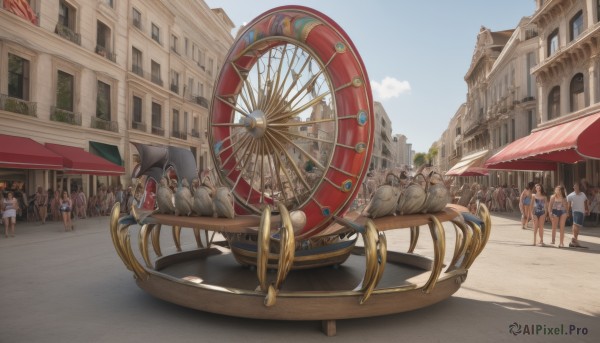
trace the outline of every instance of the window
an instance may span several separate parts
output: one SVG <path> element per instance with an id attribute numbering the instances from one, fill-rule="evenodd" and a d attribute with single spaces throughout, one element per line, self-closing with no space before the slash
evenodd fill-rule
<path id="1" fill-rule="evenodd" d="M 114 1 L 112 0 L 104 0 L 104 3 L 111 8 L 114 8 Z"/>
<path id="2" fill-rule="evenodd" d="M 558 29 L 557 29 L 551 33 L 548 37 L 547 42 L 547 57 L 551 57 L 554 53 L 558 51 L 559 45 Z"/>
<path id="3" fill-rule="evenodd" d="M 152 39 L 159 43 L 160 45 L 160 31 L 159 27 L 152 23 L 151 34 Z"/>
<path id="4" fill-rule="evenodd" d="M 172 120 L 172 131 L 175 135 L 179 133 L 179 112 L 177 109 L 173 109 Z"/>
<path id="5" fill-rule="evenodd" d="M 189 56 L 189 41 L 187 37 L 184 38 L 185 51 L 185 55 L 188 56 Z"/>
<path id="6" fill-rule="evenodd" d="M 194 116 L 193 119 L 193 130 L 197 131 L 195 137 L 199 137 L 199 120 L 198 116 Z"/>
<path id="7" fill-rule="evenodd" d="M 160 64 L 152 60 L 151 63 L 151 78 L 152 82 L 162 85 L 162 82 L 160 74 Z"/>
<path id="8" fill-rule="evenodd" d="M 76 12 L 74 8 L 65 1 L 61 0 L 59 4 L 59 18 L 58 23 L 64 27 L 75 31 L 75 14 Z"/>
<path id="9" fill-rule="evenodd" d="M 511 142 L 515 140 L 516 138 L 516 133 L 515 120 L 513 117 L 511 120 L 511 140 L 510 140 Z"/>
<path id="10" fill-rule="evenodd" d="M 571 112 L 574 112 L 584 108 L 585 107 L 584 88 L 584 78 L 582 73 L 577 73 L 572 79 L 570 85 L 570 108 Z"/>
<path id="11" fill-rule="evenodd" d="M 171 50 L 176 53 L 178 53 L 178 47 L 177 49 L 178 43 L 178 37 L 174 35 L 171 35 Z"/>
<path id="12" fill-rule="evenodd" d="M 570 41 L 574 40 L 576 38 L 582 33 L 583 29 L 583 16 L 582 11 L 580 11 L 571 19 L 570 24 Z"/>
<path id="13" fill-rule="evenodd" d="M 30 78 L 29 74 L 30 70 L 29 61 L 15 55 L 9 53 L 8 56 L 8 96 L 24 100 L 29 100 L 29 86 Z"/>
<path id="14" fill-rule="evenodd" d="M 183 124 L 183 128 L 182 132 L 187 133 L 188 131 L 188 112 L 184 112 Z"/>
<path id="15" fill-rule="evenodd" d="M 132 17 L 133 25 L 139 29 L 143 28 L 142 27 L 142 16 L 140 11 L 134 8 L 133 7 L 132 13 Z"/>
<path id="16" fill-rule="evenodd" d="M 68 111 L 73 111 L 74 95 L 74 79 L 73 75 L 67 73 L 59 70 L 57 76 L 56 108 Z"/>
<path id="17" fill-rule="evenodd" d="M 560 116 L 560 88 L 559 86 L 555 86 L 550 92 L 548 98 L 548 117 L 547 115 L 548 120 L 551 120 Z"/>
<path id="18" fill-rule="evenodd" d="M 530 71 L 531 69 L 535 64 L 535 59 L 534 61 L 535 55 L 531 52 L 527 54 L 526 63 L 527 86 L 527 97 L 531 97 L 533 93 L 533 88 L 535 85 Z"/>
<path id="19" fill-rule="evenodd" d="M 111 97 L 110 95 L 111 89 L 110 85 L 100 81 L 98 81 L 97 88 L 97 101 L 96 116 L 97 118 L 109 121 L 111 118 Z"/>
<path id="20" fill-rule="evenodd" d="M 111 38 L 111 31 L 109 27 L 102 23 L 103 22 L 97 21 L 97 40 L 96 53 L 106 57 L 111 54 L 111 48 L 110 50 L 111 42 L 110 44 Z"/>
<path id="21" fill-rule="evenodd" d="M 162 126 L 162 108 L 160 104 L 153 102 L 152 105 L 152 127 L 155 128 L 161 128 Z"/>
<path id="22" fill-rule="evenodd" d="M 171 78 L 170 87 L 171 91 L 178 94 L 179 90 L 179 73 L 173 70 L 171 70 Z"/>
<path id="23" fill-rule="evenodd" d="M 142 52 L 134 47 L 132 47 L 132 71 L 137 74 L 141 76 L 143 76 L 143 71 Z"/>
<path id="24" fill-rule="evenodd" d="M 211 75 L 212 75 L 213 69 L 213 59 L 211 58 L 209 58 L 208 63 L 208 74 Z"/>
<path id="25" fill-rule="evenodd" d="M 194 94 L 193 89 L 194 82 L 193 78 L 189 77 L 188 80 L 187 91 L 186 91 L 188 95 L 192 95 Z"/>
<path id="26" fill-rule="evenodd" d="M 133 122 L 138 123 L 142 123 L 142 101 L 141 97 L 133 96 L 133 100 L 132 113 Z"/>
<path id="27" fill-rule="evenodd" d="M 528 132 L 530 133 L 535 127 L 535 117 L 534 112 L 533 110 L 529 110 L 528 113 Z"/>

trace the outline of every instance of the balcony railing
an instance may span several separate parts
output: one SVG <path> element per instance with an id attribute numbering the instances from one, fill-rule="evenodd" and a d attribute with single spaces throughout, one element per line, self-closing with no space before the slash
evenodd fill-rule
<path id="1" fill-rule="evenodd" d="M 132 67 L 131 71 L 136 74 L 142 77 L 144 77 L 144 71 L 142 66 L 134 65 L 132 65 Z"/>
<path id="2" fill-rule="evenodd" d="M 104 47 L 99 45 L 97 45 L 95 51 L 97 54 L 106 58 L 113 62 L 116 62 L 116 54 L 113 53 L 108 50 Z"/>
<path id="3" fill-rule="evenodd" d="M 209 101 L 205 97 L 199 96 L 195 96 L 195 99 L 194 99 L 197 104 L 203 107 L 208 108 L 209 106 Z"/>
<path id="4" fill-rule="evenodd" d="M 21 99 L 10 97 L 4 94 L 0 94 L 0 109 L 11 112 L 16 113 L 23 114 L 28 116 L 37 117 L 37 103 L 33 102 L 25 101 Z"/>
<path id="5" fill-rule="evenodd" d="M 99 129 L 108 131 L 117 132 L 118 132 L 118 123 L 115 121 L 111 121 L 103 119 L 96 117 L 92 117 L 91 124 L 91 128 Z"/>
<path id="6" fill-rule="evenodd" d="M 170 86 L 170 90 L 175 93 L 179 94 L 179 86 L 175 84 L 171 84 Z"/>
<path id="7" fill-rule="evenodd" d="M 51 112 L 50 119 L 53 121 L 65 123 L 73 125 L 81 126 L 81 114 L 79 113 L 69 111 L 57 108 L 55 106 L 51 106 Z"/>
<path id="8" fill-rule="evenodd" d="M 131 128 L 137 130 L 141 131 L 146 132 L 146 124 L 142 122 L 140 122 L 132 121 L 131 126 Z"/>
<path id="9" fill-rule="evenodd" d="M 160 127 L 158 127 L 152 126 L 152 134 L 158 135 L 160 136 L 164 136 L 164 129 Z"/>
<path id="10" fill-rule="evenodd" d="M 187 134 L 186 132 L 178 131 L 173 130 L 171 133 L 171 137 L 180 139 L 184 140 L 187 140 Z"/>
<path id="11" fill-rule="evenodd" d="M 55 33 L 64 38 L 67 39 L 76 44 L 81 45 L 81 38 L 80 34 L 73 31 L 72 29 L 61 24 L 57 24 L 55 29 Z"/>
<path id="12" fill-rule="evenodd" d="M 192 129 L 191 133 L 192 137 L 199 138 L 200 136 L 200 134 L 198 130 Z"/>
<path id="13" fill-rule="evenodd" d="M 155 74 L 151 75 L 151 81 L 156 84 L 160 86 L 163 86 L 163 82 L 159 75 L 153 75 Z"/>
<path id="14" fill-rule="evenodd" d="M 134 19 L 136 18 L 132 19 L 132 22 L 133 26 L 137 28 L 138 29 L 143 30 L 142 25 L 142 23 L 140 19 Z"/>
<path id="15" fill-rule="evenodd" d="M 535 99 L 534 97 L 531 96 L 523 98 L 521 102 L 523 103 L 525 102 L 534 101 Z"/>

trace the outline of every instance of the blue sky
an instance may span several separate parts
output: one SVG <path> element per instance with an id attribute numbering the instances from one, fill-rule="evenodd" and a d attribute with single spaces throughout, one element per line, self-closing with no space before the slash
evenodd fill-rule
<path id="1" fill-rule="evenodd" d="M 393 123 L 393 134 L 405 134 L 416 152 L 427 152 L 432 143 L 440 137 L 458 108 L 466 100 L 467 86 L 463 78 L 469 67 L 479 30 L 482 25 L 494 31 L 514 29 L 522 17 L 532 15 L 535 10 L 535 0 L 440 0 L 424 1 L 404 0 L 394 1 L 372 0 L 309 0 L 293 2 L 276 0 L 205 0 L 211 8 L 222 7 L 237 27 L 274 7 L 295 4 L 313 8 L 325 14 L 338 23 L 348 34 L 357 48 L 365 64 L 373 89 L 374 99 L 381 102 Z"/>

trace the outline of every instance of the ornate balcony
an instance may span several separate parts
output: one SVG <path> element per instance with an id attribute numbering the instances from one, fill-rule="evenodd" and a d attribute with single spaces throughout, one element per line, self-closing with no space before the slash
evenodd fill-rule
<path id="1" fill-rule="evenodd" d="M 69 111 L 57 108 L 55 106 L 51 106 L 51 112 L 50 119 L 53 121 L 65 123 L 73 125 L 81 126 L 81 114 L 79 113 Z"/>
<path id="2" fill-rule="evenodd" d="M 92 117 L 91 124 L 91 128 L 99 129 L 108 131 L 117 132 L 118 132 L 118 125 L 116 121 L 111 121 L 103 119 L 96 117 Z"/>
<path id="3" fill-rule="evenodd" d="M 140 122 L 132 121 L 131 126 L 131 128 L 137 130 L 141 131 L 146 132 L 146 124 L 142 122 Z"/>
<path id="4" fill-rule="evenodd" d="M 185 132 L 173 130 L 171 133 L 171 137 L 174 138 L 182 139 L 183 140 L 187 140 L 187 133 Z"/>
<path id="5" fill-rule="evenodd" d="M 160 127 L 152 126 L 152 134 L 160 136 L 164 136 L 164 129 Z"/>
<path id="6" fill-rule="evenodd" d="M 33 102 L 26 101 L 21 99 L 10 97 L 4 94 L 0 94 L 0 109 L 11 112 L 16 113 L 23 114 L 28 116 L 37 117 L 37 103 Z"/>
<path id="7" fill-rule="evenodd" d="M 98 55 L 102 56 L 113 62 L 116 62 L 116 54 L 113 53 L 108 50 L 104 47 L 99 45 L 97 45 L 95 51 Z"/>
<path id="8" fill-rule="evenodd" d="M 76 44 L 81 45 L 81 38 L 80 34 L 73 31 L 72 29 L 61 24 L 57 24 L 55 29 L 55 33 L 64 38 Z"/>

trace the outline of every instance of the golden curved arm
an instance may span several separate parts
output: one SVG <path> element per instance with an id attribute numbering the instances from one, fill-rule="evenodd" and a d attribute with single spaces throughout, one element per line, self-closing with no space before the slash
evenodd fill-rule
<path id="1" fill-rule="evenodd" d="M 181 246 L 181 226 L 175 225 L 173 225 L 172 228 L 172 232 L 174 243 L 176 247 L 177 252 L 181 252 L 182 251 Z"/>
<path id="2" fill-rule="evenodd" d="M 151 224 L 144 224 L 139 231 L 139 237 L 138 241 L 139 249 L 146 264 L 147 268 L 153 268 L 149 255 L 148 248 L 148 239 L 151 233 L 153 225 Z"/>
<path id="3" fill-rule="evenodd" d="M 419 233 L 420 229 L 419 226 L 412 226 L 414 227 L 410 227 L 410 244 L 409 248 L 407 252 L 409 253 L 413 253 L 417 243 L 419 237 Z"/>
<path id="4" fill-rule="evenodd" d="M 198 248 L 204 248 L 204 246 L 202 242 L 200 233 L 201 229 L 197 228 L 193 228 L 193 231 L 196 242 Z"/>
<path id="5" fill-rule="evenodd" d="M 151 239 L 153 250 L 154 248 L 155 254 L 159 257 L 163 256 L 162 255 L 162 254 L 160 246 L 160 240 L 161 224 L 155 224 L 154 228 L 152 230 L 152 235 Z"/>
<path id="6" fill-rule="evenodd" d="M 438 219 L 433 215 L 429 215 L 430 220 L 429 225 L 434 247 L 434 259 L 432 267 L 431 274 L 428 280 L 423 287 L 423 291 L 429 294 L 434 288 L 443 267 L 444 258 L 445 252 L 445 234 L 442 225 Z"/>
<path id="7" fill-rule="evenodd" d="M 128 261 L 126 254 L 120 242 L 119 232 L 123 229 L 127 229 L 129 225 L 120 228 L 119 225 L 120 205 L 117 201 L 113 207 L 111 211 L 110 222 L 110 231 L 113 244 L 118 255 L 128 270 L 133 270 L 131 266 Z"/>
<path id="8" fill-rule="evenodd" d="M 257 245 L 257 261 L 256 265 L 257 269 L 257 275 L 261 291 L 268 292 L 267 275 L 267 267 L 269 255 L 270 228 L 271 216 L 271 209 L 268 204 L 263 211 L 259 226 Z"/>
<path id="9" fill-rule="evenodd" d="M 372 220 L 368 220 L 363 234 L 363 239 L 365 248 L 366 266 L 365 274 L 362 283 L 363 296 L 360 300 L 360 304 L 364 304 L 368 299 L 379 282 L 381 280 L 387 259 L 387 241 L 384 234 L 378 232 L 374 223 Z"/>
<path id="10" fill-rule="evenodd" d="M 484 228 L 482 228 L 482 241 L 478 251 L 477 256 L 479 255 L 486 245 L 490 237 L 492 224 L 491 223 L 491 216 L 488 208 L 484 204 L 480 204 L 478 211 L 478 216 L 483 220 L 484 224 Z"/>
<path id="11" fill-rule="evenodd" d="M 445 272 L 449 272 L 458 269 L 464 268 L 465 264 L 468 260 L 470 255 L 468 252 L 468 250 L 471 245 L 472 240 L 473 236 L 473 231 L 470 226 L 461 221 L 457 220 L 451 220 L 456 230 L 457 227 L 462 233 L 460 241 L 458 235 L 456 239 L 456 245 L 454 255 L 452 260 L 449 266 Z M 456 233 L 459 233 L 458 229 Z"/>
<path id="12" fill-rule="evenodd" d="M 484 243 L 483 240 L 482 231 L 480 227 L 475 223 L 470 221 L 466 221 L 466 223 L 473 231 L 473 238 L 472 243 L 468 250 L 468 256 L 466 256 L 465 269 L 469 269 L 472 264 L 480 252 Z"/>
<path id="13" fill-rule="evenodd" d="M 280 215 L 282 220 L 282 227 L 280 231 L 280 253 L 279 257 L 277 277 L 275 285 L 275 289 L 279 289 L 292 267 L 295 253 L 295 244 L 294 233 L 290 214 L 285 206 L 280 203 L 279 206 Z"/>

